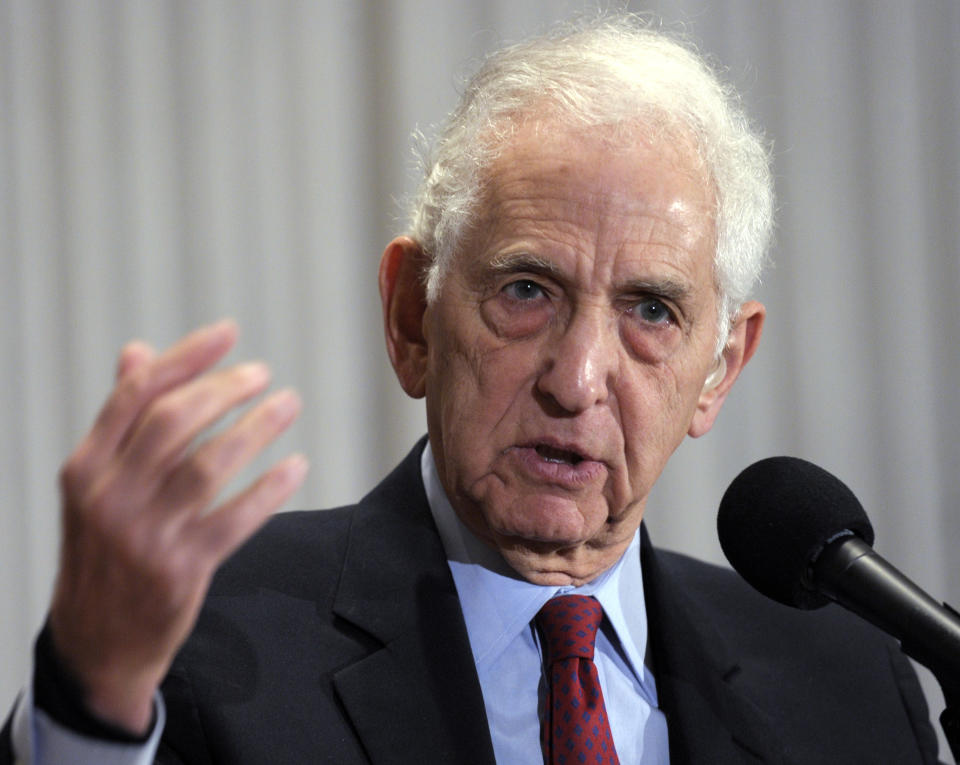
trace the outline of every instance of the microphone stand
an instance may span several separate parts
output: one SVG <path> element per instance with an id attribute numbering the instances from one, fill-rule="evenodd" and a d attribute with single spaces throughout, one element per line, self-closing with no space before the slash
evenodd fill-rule
<path id="1" fill-rule="evenodd" d="M 898 570 L 874 552 L 873 548 L 857 536 L 841 538 L 825 546 L 813 564 L 811 573 L 817 590 L 899 640 L 904 653 L 932 671 L 943 690 L 946 706 L 939 719 L 954 758 L 960 763 L 960 613 L 948 605 L 938 603 Z M 885 587 L 868 586 L 882 580 Z"/>

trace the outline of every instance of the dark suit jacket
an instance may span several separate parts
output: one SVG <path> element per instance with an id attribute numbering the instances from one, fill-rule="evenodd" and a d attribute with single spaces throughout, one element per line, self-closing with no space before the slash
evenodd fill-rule
<path id="1" fill-rule="evenodd" d="M 183 649 L 163 687 L 169 715 L 158 762 L 190 764 L 373 763 L 494 763 L 483 703 L 457 595 L 427 503 L 419 471 L 420 444 L 397 469 L 355 507 L 322 512 L 288 513 L 277 516 L 218 573 L 195 631 Z M 653 549 L 644 532 L 642 554 L 652 654 L 660 704 L 667 717 L 672 764 L 781 763 L 820 765 L 859 763 L 903 765 L 935 762 L 936 743 L 916 677 L 898 649 L 870 626 L 832 606 L 817 612 L 798 612 L 762 598 L 730 571 Z"/>
<path id="2" fill-rule="evenodd" d="M 170 711 L 160 762 L 210 763 L 494 763 L 480 689 L 455 588 L 426 501 L 419 470 L 420 446 L 358 506 L 334 511 L 284 514 L 276 518 L 219 573 L 194 635 L 183 650 L 164 689 Z M 916 677 L 896 646 L 867 624 L 832 606 L 817 612 L 798 612 L 759 596 L 730 571 L 653 549 L 644 533 L 642 554 L 653 658 L 660 702 L 668 719 L 672 765 L 687 763 L 908 764 L 935 761 L 936 743 Z"/>

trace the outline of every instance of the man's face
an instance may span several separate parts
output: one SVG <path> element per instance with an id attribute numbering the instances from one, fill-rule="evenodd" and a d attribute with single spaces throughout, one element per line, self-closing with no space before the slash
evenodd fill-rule
<path id="1" fill-rule="evenodd" d="M 710 185 L 688 159 L 665 144 L 649 145 L 642 140 L 608 143 L 583 133 L 543 136 L 529 126 L 520 131 L 488 171 L 481 216 L 449 268 L 438 297 L 423 314 L 424 376 L 429 435 L 442 482 L 458 515 L 474 533 L 498 549 L 519 574 L 538 583 L 578 583 L 593 578 L 619 558 L 640 523 L 647 496 L 672 452 L 688 432 L 696 435 L 709 429 L 715 412 L 706 412 L 704 380 L 714 368 L 718 303 L 712 261 L 715 248 L 714 201 Z"/>

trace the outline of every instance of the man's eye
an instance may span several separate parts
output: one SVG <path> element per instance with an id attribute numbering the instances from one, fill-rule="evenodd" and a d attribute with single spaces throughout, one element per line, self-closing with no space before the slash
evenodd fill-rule
<path id="1" fill-rule="evenodd" d="M 526 279 L 521 279 L 505 286 L 502 291 L 510 297 L 522 301 L 532 300 L 540 297 L 544 294 L 542 289 L 536 282 Z"/>
<path id="2" fill-rule="evenodd" d="M 637 317 L 646 322 L 653 324 L 667 323 L 672 320 L 673 316 L 670 310 L 664 302 L 655 298 L 646 298 L 635 304 L 632 311 Z"/>

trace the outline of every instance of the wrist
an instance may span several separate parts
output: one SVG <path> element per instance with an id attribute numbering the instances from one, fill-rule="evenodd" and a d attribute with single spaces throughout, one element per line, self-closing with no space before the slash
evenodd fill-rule
<path id="1" fill-rule="evenodd" d="M 72 670 L 57 649 L 48 623 L 44 626 L 35 643 L 34 697 L 36 705 L 58 723 L 76 732 L 90 737 L 126 743 L 142 743 L 147 740 L 155 723 L 154 688 L 138 688 L 137 684 L 105 683 L 98 690 L 89 688 Z"/>

